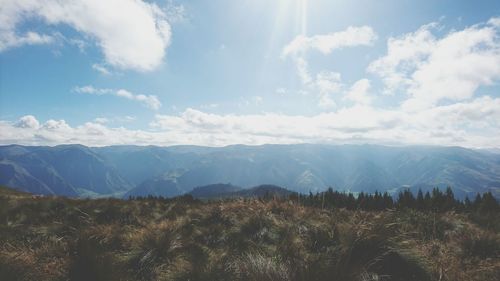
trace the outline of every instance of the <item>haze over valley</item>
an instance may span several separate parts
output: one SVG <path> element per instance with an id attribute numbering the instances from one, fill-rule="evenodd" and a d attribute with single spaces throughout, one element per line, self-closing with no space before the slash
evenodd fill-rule
<path id="1" fill-rule="evenodd" d="M 450 186 L 459 198 L 473 198 L 476 194 L 491 191 L 495 196 L 500 196 L 500 154 L 485 150 L 474 150 L 457 147 L 411 146 L 394 147 L 374 145 L 326 145 L 300 144 L 296 145 L 273 145 L 251 146 L 237 145 L 224 147 L 176 146 L 171 147 L 135 146 L 88 147 L 80 145 L 64 145 L 52 147 L 34 147 L 14 145 L 0 147 L 0 184 L 14 187 L 31 193 L 49 195 L 62 195 L 74 197 L 99 197 L 106 196 L 121 197 L 149 195 L 171 197 L 190 192 L 194 188 L 211 184 L 228 183 L 244 189 L 264 184 L 272 184 L 300 193 L 319 192 L 331 187 L 335 190 L 350 192 L 387 192 L 394 194 L 407 187 L 415 192 L 419 189 L 428 191 L 435 187 L 443 189 Z"/>

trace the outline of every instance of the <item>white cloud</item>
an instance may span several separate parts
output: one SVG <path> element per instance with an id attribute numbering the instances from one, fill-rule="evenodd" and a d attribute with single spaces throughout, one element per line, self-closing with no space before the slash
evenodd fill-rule
<path id="1" fill-rule="evenodd" d="M 28 115 L 21 117 L 14 125 L 15 127 L 22 128 L 27 128 L 38 129 L 40 125 L 37 119 L 32 115 Z"/>
<path id="2" fill-rule="evenodd" d="M 488 24 L 475 25 L 461 30 L 450 32 L 440 39 L 433 35 L 432 30 L 436 24 L 425 25 L 415 32 L 396 38 L 389 39 L 387 55 L 371 63 L 367 70 L 383 78 L 387 92 L 392 93 L 400 90 L 409 94 L 409 99 L 403 102 L 403 109 L 411 111 L 420 110 L 431 107 L 444 100 L 453 101 L 459 101 L 471 98 L 479 87 L 483 85 L 490 85 L 500 78 L 500 52 L 499 27 L 494 25 L 496 19 L 492 19 Z"/>
<path id="3" fill-rule="evenodd" d="M 94 122 L 100 124 L 105 124 L 109 122 L 109 119 L 104 117 L 98 117 L 94 119 Z"/>
<path id="4" fill-rule="evenodd" d="M 136 95 L 128 91 L 123 89 L 118 89 L 120 90 L 116 91 L 116 95 L 120 97 L 124 97 L 131 100 L 135 100 L 145 104 L 148 107 L 152 109 L 157 110 L 161 107 L 161 103 L 157 97 L 158 96 L 152 95 L 146 95 L 140 94 Z"/>
<path id="5" fill-rule="evenodd" d="M 0 29 L 0 51 L 10 48 L 16 47 L 24 45 L 36 45 L 49 44 L 54 42 L 55 38 L 51 35 L 41 34 L 34 32 L 30 31 L 23 34 L 16 34 L 12 32 L 6 32 Z"/>
<path id="6" fill-rule="evenodd" d="M 126 123 L 132 122 L 136 120 L 136 118 L 132 116 L 113 116 L 109 117 L 100 117 L 94 118 L 93 123 L 101 124 L 103 125 L 107 124 Z"/>
<path id="7" fill-rule="evenodd" d="M 207 109 L 214 109 L 219 107 L 219 104 L 215 103 L 210 103 L 208 104 L 204 104 L 200 105 L 200 108 Z"/>
<path id="8" fill-rule="evenodd" d="M 104 75 L 111 75 L 111 72 L 104 66 L 100 64 L 94 64 L 93 63 L 92 68 L 95 70 Z"/>
<path id="9" fill-rule="evenodd" d="M 154 110 L 158 110 L 162 105 L 160 101 L 157 96 L 151 95 L 135 94 L 131 92 L 124 89 L 112 90 L 114 89 L 108 89 L 96 88 L 90 85 L 80 87 L 76 87 L 72 90 L 75 92 L 85 94 L 104 95 L 106 94 L 113 95 L 135 101 L 137 101 Z"/>
<path id="10" fill-rule="evenodd" d="M 88 44 L 84 41 L 80 39 L 74 38 L 70 39 L 65 40 L 68 42 L 68 43 L 77 47 L 81 53 L 85 53 L 86 52 L 85 50 L 88 46 Z M 92 67 L 94 68 L 94 64 Z"/>
<path id="11" fill-rule="evenodd" d="M 0 51 L 28 44 L 46 44 L 53 41 L 53 37 L 49 35 L 36 33 L 32 30 L 21 34 L 18 28 L 24 21 L 35 19 L 41 21 L 50 26 L 54 26 L 62 24 L 67 25 L 79 32 L 94 40 L 101 49 L 105 59 L 108 64 L 121 69 L 130 69 L 142 71 L 151 71 L 160 65 L 165 55 L 165 50 L 170 43 L 171 32 L 166 13 L 155 4 L 137 0 L 92 0 L 70 1 L 48 0 L 3 0 L 0 12 L 0 21 L 2 25 L 0 29 Z"/>
<path id="12" fill-rule="evenodd" d="M 290 55 L 299 55 L 311 49 L 319 51 L 324 54 L 330 54 L 333 50 L 338 49 L 363 45 L 371 45 L 378 37 L 371 27 L 367 26 L 355 27 L 350 26 L 346 30 L 323 35 L 317 35 L 309 37 L 302 35 L 297 36 L 297 37 L 284 47 L 282 54 L 283 58 Z"/>
<path id="13" fill-rule="evenodd" d="M 337 72 L 333 72 L 323 71 L 316 75 L 316 78 L 315 83 L 320 93 L 325 94 L 333 93 L 337 93 L 340 92 L 343 86 L 341 82 L 341 74 Z"/>
<path id="14" fill-rule="evenodd" d="M 341 77 L 340 73 L 334 72 L 322 71 L 316 75 L 316 78 L 314 82 L 314 86 L 319 94 L 319 98 L 318 105 L 320 108 L 327 109 L 335 108 L 336 104 L 333 98 L 332 99 L 332 95 L 340 92 L 343 86 L 341 82 Z"/>
<path id="15" fill-rule="evenodd" d="M 177 4 L 172 0 L 168 0 L 166 4 L 165 10 L 166 18 L 167 16 L 169 22 L 172 23 L 178 23 L 183 22 L 187 20 L 186 10 L 183 4 Z"/>
<path id="16" fill-rule="evenodd" d="M 372 101 L 372 99 L 369 94 L 369 91 L 371 87 L 371 82 L 367 79 L 360 79 L 353 84 L 347 93 L 343 98 L 351 101 L 357 104 L 369 105 Z"/>
<path id="17" fill-rule="evenodd" d="M 495 17 L 491 18 L 488 22 L 488 24 L 495 26 L 500 27 L 500 17 Z"/>
<path id="18" fill-rule="evenodd" d="M 349 27 L 345 30 L 324 35 L 317 35 L 309 37 L 302 35 L 298 36 L 283 48 L 282 55 L 282 59 L 291 56 L 295 64 L 297 72 L 300 80 L 307 90 L 306 92 L 313 92 L 317 93 L 318 103 L 319 108 L 329 109 L 337 107 L 333 95 L 342 91 L 343 85 L 341 78 L 340 73 L 328 71 L 322 71 L 313 76 L 309 70 L 308 62 L 305 58 L 305 53 L 309 50 L 317 50 L 324 54 L 329 54 L 334 50 L 348 47 L 372 45 L 377 36 L 371 27 L 367 26 Z"/>
<path id="19" fill-rule="evenodd" d="M 318 105 L 320 108 L 327 109 L 331 109 L 336 107 L 337 106 L 335 101 L 333 99 L 330 94 L 321 94 L 319 98 Z"/>
<path id="20" fill-rule="evenodd" d="M 436 27 L 437 23 L 432 23 L 421 27 L 415 32 L 406 34 L 397 38 L 389 38 L 387 44 L 387 55 L 376 60 L 369 65 L 368 70 L 370 72 L 376 74 L 382 78 L 386 87 L 386 93 L 390 94 L 402 87 L 410 85 L 411 81 L 406 72 L 414 71 L 420 61 L 427 57 L 435 45 L 435 38 L 431 32 L 432 28 Z"/>
<path id="21" fill-rule="evenodd" d="M 71 127 L 64 121 L 66 120 L 49 120 L 43 124 L 41 128 L 45 131 L 55 131 L 53 132 L 59 131 L 63 131 L 71 129 Z"/>
<path id="22" fill-rule="evenodd" d="M 242 115 L 226 114 L 212 114 L 189 108 L 177 115 L 156 115 L 148 130 L 132 130 L 121 127 L 113 128 L 102 122 L 88 122 L 78 126 L 71 126 L 63 120 L 49 120 L 41 124 L 32 116 L 22 118 L 14 122 L 0 121 L 0 143 L 5 144 L 17 143 L 22 144 L 52 145 L 64 143 L 79 143 L 96 146 L 119 144 L 160 145 L 189 144 L 218 146 L 232 144 L 297 143 L 359 143 L 456 145 L 470 147 L 496 147 L 500 142 L 500 121 L 500 98 L 492 98 L 486 96 L 469 101 L 431 108 L 418 112 L 411 113 L 398 110 L 385 110 L 359 104 L 333 112 L 327 112 L 309 116 L 272 113 Z"/>
<path id="23" fill-rule="evenodd" d="M 93 86 L 90 85 L 79 87 L 76 87 L 72 90 L 78 93 L 89 94 L 94 94 L 98 95 L 109 94 L 113 93 L 113 90 L 109 89 L 95 88 Z"/>
<path id="24" fill-rule="evenodd" d="M 297 70 L 297 73 L 300 79 L 303 84 L 308 84 L 312 82 L 312 78 L 310 72 L 309 74 L 308 66 L 308 62 L 302 57 L 297 57 L 296 59 L 295 57 L 295 62 Z"/>

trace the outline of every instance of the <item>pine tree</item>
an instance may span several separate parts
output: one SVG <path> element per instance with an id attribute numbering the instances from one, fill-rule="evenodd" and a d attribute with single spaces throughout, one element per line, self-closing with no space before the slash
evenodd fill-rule
<path id="1" fill-rule="evenodd" d="M 418 192 L 416 202 L 416 208 L 419 210 L 424 210 L 425 208 L 425 204 L 424 197 L 423 193 L 421 189 L 419 189 Z"/>
<path id="2" fill-rule="evenodd" d="M 445 192 L 444 205 L 442 206 L 443 210 L 448 211 L 455 209 L 455 201 L 453 192 L 451 188 L 451 187 L 448 186 Z"/>
<path id="3" fill-rule="evenodd" d="M 484 213 L 492 213 L 498 211 L 499 207 L 497 200 L 494 197 L 491 192 L 486 192 L 488 193 L 484 193 L 480 204 L 479 207 L 479 212 Z"/>

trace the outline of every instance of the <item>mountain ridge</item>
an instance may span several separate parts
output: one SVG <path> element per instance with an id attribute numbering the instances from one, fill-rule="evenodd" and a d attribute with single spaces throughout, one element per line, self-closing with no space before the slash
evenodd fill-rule
<path id="1" fill-rule="evenodd" d="M 420 146 L 344 145 L 312 144 L 295 144 L 289 145 L 267 144 L 258 146 L 236 145 L 221 147 L 209 147 L 185 145 L 164 147 L 158 146 L 134 146 L 128 145 L 101 147 L 89 147 L 81 145 L 37 146 L 5 145 L 0 147 L 0 184 L 16 187 L 21 190 L 41 194 L 54 194 L 72 196 L 85 196 L 92 193 L 101 196 L 143 195 L 148 194 L 173 196 L 190 192 L 195 187 L 226 182 L 245 188 L 255 187 L 264 183 L 286 187 L 293 191 L 304 193 L 322 191 L 329 187 L 342 191 L 365 192 L 396 190 L 405 187 L 428 190 L 434 187 L 444 188 L 450 185 L 459 197 L 491 191 L 498 197 L 500 193 L 500 154 L 484 150 L 477 150 L 459 147 Z"/>

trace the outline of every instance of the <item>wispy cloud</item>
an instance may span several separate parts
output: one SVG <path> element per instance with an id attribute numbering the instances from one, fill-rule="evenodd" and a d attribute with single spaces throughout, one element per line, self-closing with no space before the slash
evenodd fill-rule
<path id="1" fill-rule="evenodd" d="M 333 95 L 341 92 L 344 87 L 340 73 L 324 70 L 314 75 L 309 71 L 309 63 L 305 57 L 307 51 L 312 50 L 318 51 L 326 55 L 337 49 L 359 46 L 370 46 L 377 39 L 377 35 L 371 27 L 367 26 L 360 27 L 349 27 L 345 30 L 323 35 L 315 35 L 310 37 L 302 35 L 298 36 L 284 47 L 281 54 L 282 58 L 291 57 L 295 64 L 298 76 L 306 91 L 317 93 L 318 99 L 318 107 L 325 109 L 331 109 L 337 107 Z"/>
<path id="2" fill-rule="evenodd" d="M 95 70 L 100 73 L 104 75 L 110 75 L 112 74 L 110 70 L 105 67 L 104 65 L 98 64 L 94 64 L 93 63 L 92 68 Z"/>
<path id="3" fill-rule="evenodd" d="M 54 43 L 55 39 L 52 35 L 44 34 L 40 34 L 36 32 L 30 31 L 23 34 L 18 34 L 12 31 L 0 31 L 0 52 L 9 48 L 18 47 L 24 45 L 38 45 Z M 0 21 L 2 18 L 0 15 Z"/>
<path id="4" fill-rule="evenodd" d="M 141 103 L 150 108 L 156 110 L 158 110 L 162 105 L 160 101 L 157 96 L 151 95 L 135 94 L 127 90 L 123 89 L 113 90 L 115 89 L 100 88 L 96 88 L 90 85 L 80 87 L 76 87 L 72 90 L 77 93 L 99 95 L 112 95 L 130 100 L 136 101 Z"/>
<path id="5" fill-rule="evenodd" d="M 292 55 L 300 55 L 309 50 L 316 50 L 324 54 L 329 54 L 334 50 L 349 47 L 360 46 L 364 45 L 367 46 L 372 44 L 377 39 L 377 35 L 370 26 L 354 27 L 350 26 L 346 30 L 323 35 L 317 35 L 309 37 L 302 35 L 298 36 L 283 48 L 282 54 L 283 58 Z"/>

